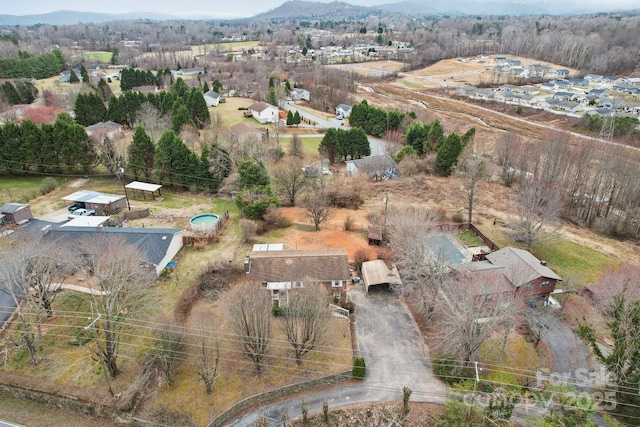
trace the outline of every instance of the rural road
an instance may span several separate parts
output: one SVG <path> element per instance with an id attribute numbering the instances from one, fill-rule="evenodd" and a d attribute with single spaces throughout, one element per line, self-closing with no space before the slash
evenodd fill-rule
<path id="1" fill-rule="evenodd" d="M 282 106 L 285 110 L 294 112 L 298 111 L 301 116 L 317 123 L 316 127 L 328 129 L 329 128 L 341 128 L 346 130 L 351 128 L 344 121 L 340 121 L 332 117 L 331 119 L 327 120 L 319 116 L 297 108 L 293 104 L 284 103 Z M 371 155 L 377 155 L 388 154 L 389 150 L 386 148 L 389 144 L 387 141 L 367 135 L 370 145 L 371 151 Z M 317 137 L 322 135 L 311 135 L 311 137 Z M 298 135 L 301 137 L 305 137 L 307 135 Z"/>
<path id="2" fill-rule="evenodd" d="M 321 413 L 323 399 L 328 402 L 330 410 L 355 404 L 373 402 L 401 402 L 403 386 L 407 386 L 412 390 L 411 401 L 443 403 L 447 400 L 447 392 L 445 386 L 433 374 L 428 354 L 415 322 L 392 292 L 373 291 L 366 297 L 361 287 L 356 285 L 350 289 L 350 295 L 356 306 L 356 324 L 361 356 L 365 358 L 367 374 L 363 381 L 354 385 L 348 385 L 318 392 L 311 391 L 303 397 L 309 405 L 309 414 Z M 266 416 L 269 420 L 270 425 L 279 425 L 281 418 L 281 411 L 285 409 L 289 420 L 301 417 L 301 401 L 299 397 L 266 406 L 230 424 L 235 427 L 246 427 L 254 425 L 260 416 Z"/>

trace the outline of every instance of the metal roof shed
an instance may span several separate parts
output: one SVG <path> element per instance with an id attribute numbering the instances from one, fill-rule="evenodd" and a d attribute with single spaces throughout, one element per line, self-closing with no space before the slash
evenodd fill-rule
<path id="1" fill-rule="evenodd" d="M 162 185 L 142 182 L 137 181 L 133 181 L 125 186 L 125 191 L 131 189 L 135 198 L 136 191 L 140 191 L 142 194 L 144 199 L 146 200 L 146 192 L 151 192 L 151 198 L 154 199 L 156 198 L 155 193 L 157 190 L 158 196 L 156 197 L 161 197 L 160 188 L 161 190 Z"/>

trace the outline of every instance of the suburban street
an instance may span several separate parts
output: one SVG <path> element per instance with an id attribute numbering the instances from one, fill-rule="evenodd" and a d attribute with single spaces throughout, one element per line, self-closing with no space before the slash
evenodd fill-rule
<path id="1" fill-rule="evenodd" d="M 299 112 L 300 116 L 317 123 L 316 127 L 325 129 L 332 128 L 341 128 L 346 130 L 351 128 L 345 124 L 345 120 L 339 120 L 332 116 L 329 120 L 295 107 L 295 104 L 283 103 L 282 108 L 287 111 L 292 111 L 292 113 Z M 387 147 L 389 143 L 387 141 L 367 135 L 370 145 L 371 151 L 371 155 L 377 155 L 388 154 Z M 297 135 L 300 137 L 317 137 L 320 135 Z"/>
<path id="2" fill-rule="evenodd" d="M 416 323 L 393 293 L 373 290 L 367 297 L 359 284 L 350 288 L 350 295 L 356 306 L 356 325 L 361 356 L 365 359 L 367 373 L 365 379 L 359 384 L 336 387 L 325 391 L 311 392 L 303 397 L 309 405 L 309 413 L 320 413 L 322 409 L 322 401 L 327 400 L 330 410 L 361 403 L 376 402 L 401 402 L 403 386 L 407 386 L 412 390 L 411 401 L 443 403 L 447 400 L 447 389 L 433 374 L 427 349 L 419 333 Z M 281 410 L 286 410 L 288 419 L 301 418 L 301 399 L 296 398 L 266 406 L 253 413 L 248 414 L 230 425 L 238 427 L 252 426 L 260 416 L 267 416 L 271 425 L 276 425 L 281 419 Z"/>

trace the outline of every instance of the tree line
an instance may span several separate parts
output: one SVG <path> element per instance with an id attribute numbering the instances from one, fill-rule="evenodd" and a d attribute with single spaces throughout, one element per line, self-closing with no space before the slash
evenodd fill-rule
<path id="1" fill-rule="evenodd" d="M 182 126 L 187 125 L 200 129 L 211 122 L 210 114 L 201 89 L 197 88 L 189 88 L 182 79 L 178 78 L 170 87 L 168 91 L 162 91 L 155 93 L 150 92 L 146 94 L 135 91 L 126 91 L 120 96 L 111 95 L 108 99 L 108 103 L 106 107 L 104 97 L 108 92 L 101 89 L 107 83 L 99 83 L 97 88 L 92 93 L 79 94 L 74 105 L 74 113 L 79 124 L 87 126 L 107 120 L 110 120 L 128 127 L 132 128 L 141 109 L 143 104 L 148 103 L 160 111 L 162 116 L 171 117 L 173 130 L 177 133 L 181 130 Z"/>
<path id="2" fill-rule="evenodd" d="M 53 124 L 43 124 L 40 128 L 32 121 L 27 119 L 18 124 L 10 122 L 0 127 L 0 170 L 11 175 L 16 174 L 33 172 L 46 173 L 70 173 L 78 171 L 89 173 L 92 168 L 96 166 L 98 155 L 96 148 L 88 136 L 84 127 L 74 121 L 69 114 L 61 113 Z"/>
<path id="3" fill-rule="evenodd" d="M 52 51 L 52 52 L 36 56 L 33 56 L 27 52 L 21 51 L 18 52 L 18 58 L 14 58 L 0 57 L 0 78 L 29 78 L 42 79 L 54 76 L 60 73 L 64 70 L 66 62 L 59 48 Z"/>

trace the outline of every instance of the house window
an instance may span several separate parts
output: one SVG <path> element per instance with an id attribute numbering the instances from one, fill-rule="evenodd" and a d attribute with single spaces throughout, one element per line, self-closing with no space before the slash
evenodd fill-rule
<path id="1" fill-rule="evenodd" d="M 334 299 L 339 301 L 341 297 L 341 293 L 339 292 L 333 292 L 333 297 Z"/>
<path id="2" fill-rule="evenodd" d="M 332 283 L 332 287 L 342 287 L 342 281 L 340 280 L 333 280 Z"/>
<path id="3" fill-rule="evenodd" d="M 272 290 L 272 300 L 274 301 L 278 301 L 280 299 L 279 296 L 279 290 Z"/>
<path id="4" fill-rule="evenodd" d="M 541 282 L 541 283 L 540 287 L 547 287 L 551 286 L 552 282 L 550 281 L 545 281 Z"/>
<path id="5" fill-rule="evenodd" d="M 293 288 L 302 288 L 303 286 L 303 282 L 299 281 L 295 281 L 297 282 L 293 282 Z"/>

